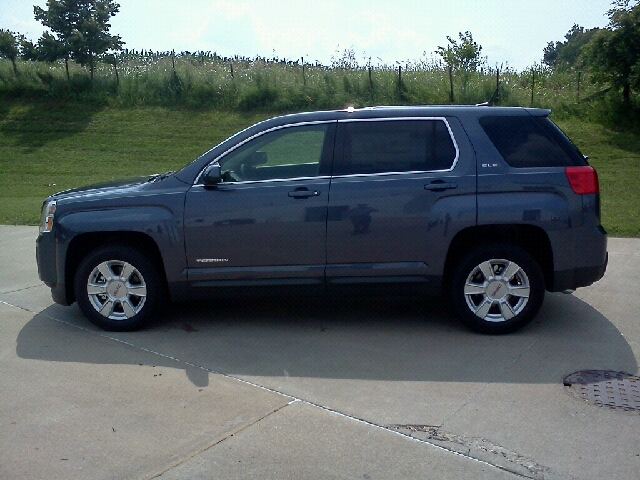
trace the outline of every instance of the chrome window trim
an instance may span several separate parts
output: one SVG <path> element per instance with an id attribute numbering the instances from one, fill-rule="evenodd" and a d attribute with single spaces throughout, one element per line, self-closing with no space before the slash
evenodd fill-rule
<path id="1" fill-rule="evenodd" d="M 257 133 L 237 144 L 214 159 L 206 164 L 201 170 L 195 180 L 193 186 L 204 186 L 200 183 L 200 179 L 207 167 L 212 164 L 219 161 L 226 156 L 250 141 L 263 135 L 275 131 L 288 128 L 303 126 L 326 124 L 333 124 L 338 122 L 334 119 L 332 120 L 325 120 L 301 122 L 288 124 L 272 127 Z M 262 183 L 274 181 L 285 181 L 298 179 L 317 178 L 322 178 L 316 176 L 314 177 L 301 177 L 281 179 L 255 180 L 232 182 L 225 182 L 226 185 L 236 185 L 248 183 Z M 243 132 L 240 132 L 234 135 L 228 139 L 230 139 Z"/>
<path id="2" fill-rule="evenodd" d="M 306 177 L 298 177 L 284 178 L 261 180 L 249 180 L 233 182 L 228 182 L 220 183 L 219 186 L 234 186 L 254 184 L 275 183 L 282 183 L 291 181 L 314 180 L 330 179 L 333 177 L 326 175 L 322 176 Z M 205 185 L 200 183 L 195 183 L 192 187 L 202 187 Z"/>
<path id="3" fill-rule="evenodd" d="M 366 173 L 338 175 L 332 175 L 333 178 L 361 177 L 395 175 L 410 174 L 438 173 L 451 172 L 456 168 L 460 155 L 460 151 L 456 140 L 450 125 L 446 117 L 421 117 L 410 116 L 408 117 L 385 117 L 373 118 L 351 119 L 340 119 L 337 123 L 369 122 L 390 121 L 432 121 L 434 120 L 441 121 L 445 124 L 456 153 L 452 165 L 449 169 L 435 170 L 396 171 L 382 172 L 366 174 Z"/>
<path id="4" fill-rule="evenodd" d="M 456 140 L 450 125 L 446 117 L 436 116 L 425 117 L 419 116 L 402 117 L 354 118 L 301 122 L 272 127 L 257 133 L 246 139 L 225 152 L 206 164 L 198 175 L 193 185 L 195 187 L 203 187 L 200 179 L 205 169 L 210 165 L 218 161 L 248 142 L 265 134 L 282 129 L 301 126 L 340 123 L 365 122 L 400 121 L 441 121 L 445 124 L 456 153 L 452 165 L 449 169 L 435 170 L 391 171 L 387 172 L 350 174 L 340 175 L 331 175 L 308 177 L 298 177 L 279 179 L 257 180 L 249 180 L 234 182 L 225 182 L 223 185 L 265 184 L 263 183 L 318 179 L 393 176 L 401 175 L 452 172 L 457 165 L 460 155 L 460 151 Z"/>

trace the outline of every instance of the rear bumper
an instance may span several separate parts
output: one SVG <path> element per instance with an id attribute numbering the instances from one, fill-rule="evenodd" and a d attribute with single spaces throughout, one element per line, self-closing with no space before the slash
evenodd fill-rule
<path id="1" fill-rule="evenodd" d="M 572 240 L 569 248 L 564 251 L 570 250 L 573 254 L 565 258 L 573 258 L 572 269 L 557 269 L 554 273 L 553 287 L 549 290 L 556 291 L 574 290 L 581 287 L 589 286 L 603 277 L 608 264 L 607 237 L 606 232 L 602 226 L 578 229 Z"/>
<path id="2" fill-rule="evenodd" d="M 568 290 L 574 290 L 581 287 L 585 287 L 590 285 L 601 279 L 604 275 L 608 262 L 608 253 L 605 253 L 605 260 L 602 265 L 590 267 L 584 267 L 556 272 L 554 278 L 554 288 L 551 290 L 556 292 Z"/>

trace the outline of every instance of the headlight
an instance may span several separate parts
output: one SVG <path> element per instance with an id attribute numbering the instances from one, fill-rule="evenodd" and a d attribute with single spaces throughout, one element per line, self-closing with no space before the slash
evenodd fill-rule
<path id="1" fill-rule="evenodd" d="M 56 208 L 56 201 L 50 201 L 45 203 L 42 209 L 40 227 L 39 231 L 42 233 L 50 232 L 52 228 L 53 224 L 54 216 Z"/>

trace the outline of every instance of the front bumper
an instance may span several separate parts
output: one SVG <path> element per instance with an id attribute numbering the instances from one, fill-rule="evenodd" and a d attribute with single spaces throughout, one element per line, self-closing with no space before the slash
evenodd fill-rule
<path id="1" fill-rule="evenodd" d="M 67 298 L 66 287 L 64 280 L 64 271 L 58 272 L 57 251 L 56 253 L 55 239 L 51 231 L 47 233 L 40 234 L 36 241 L 36 259 L 39 277 L 51 290 L 52 298 L 56 303 L 67 306 L 71 303 Z"/>

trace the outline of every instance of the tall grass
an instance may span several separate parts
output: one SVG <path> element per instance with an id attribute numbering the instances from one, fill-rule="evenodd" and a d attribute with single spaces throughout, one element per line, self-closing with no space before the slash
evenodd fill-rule
<path id="1" fill-rule="evenodd" d="M 449 72 L 436 62 L 412 62 L 391 66 L 361 66 L 336 63 L 331 67 L 274 59 L 223 58 L 211 53 L 158 54 L 154 53 L 134 54 L 122 53 L 115 65 L 99 64 L 92 82 L 86 69 L 71 63 L 68 79 L 63 62 L 53 63 L 19 61 L 17 77 L 8 59 L 0 59 L 0 96 L 12 98 L 34 97 L 85 102 L 125 107 L 140 106 L 182 107 L 197 109 L 282 112 L 390 104 L 451 104 L 451 88 Z M 520 73 L 510 68 L 489 68 L 466 74 L 453 73 L 453 104 L 473 104 L 485 102 L 492 98 L 498 105 L 533 106 L 553 109 L 558 118 L 578 117 L 593 120 L 615 122 L 626 116 L 638 124 L 636 106 L 623 106 L 618 100 L 617 92 L 601 93 L 600 88 L 591 82 L 588 74 L 572 70 L 560 72 L 537 65 Z"/>

